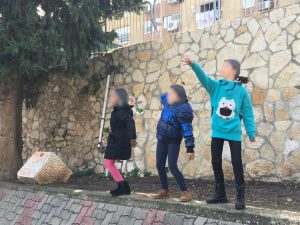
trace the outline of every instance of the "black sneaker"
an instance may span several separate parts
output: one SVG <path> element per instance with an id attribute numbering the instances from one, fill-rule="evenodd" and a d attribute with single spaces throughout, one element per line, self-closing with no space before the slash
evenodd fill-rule
<path id="1" fill-rule="evenodd" d="M 116 197 L 124 195 L 129 195 L 131 194 L 131 190 L 127 181 L 121 181 L 123 182 L 119 182 L 118 185 L 120 185 L 118 189 L 115 191 L 111 193 L 113 197 Z"/>
<path id="2" fill-rule="evenodd" d="M 117 188 L 113 190 L 110 191 L 110 195 L 111 194 L 119 190 L 120 186 L 120 182 L 117 182 Z"/>

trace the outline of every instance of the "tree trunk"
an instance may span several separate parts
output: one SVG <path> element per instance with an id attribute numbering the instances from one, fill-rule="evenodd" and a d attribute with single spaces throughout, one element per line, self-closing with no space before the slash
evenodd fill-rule
<path id="1" fill-rule="evenodd" d="M 9 179 L 15 178 L 18 170 L 22 164 L 22 113 L 23 91 L 23 83 L 21 78 L 16 76 L 11 76 L 11 77 L 0 80 L 0 180 Z"/>

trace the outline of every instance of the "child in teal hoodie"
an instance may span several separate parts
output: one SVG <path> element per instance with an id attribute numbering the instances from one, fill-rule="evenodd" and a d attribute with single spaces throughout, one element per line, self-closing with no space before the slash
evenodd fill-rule
<path id="1" fill-rule="evenodd" d="M 211 146 L 212 162 L 216 183 L 215 195 L 213 197 L 206 199 L 208 204 L 224 203 L 228 202 L 225 190 L 224 177 L 222 166 L 222 155 L 224 140 L 229 142 L 237 192 L 237 198 L 235 206 L 236 209 L 245 209 L 244 186 L 244 178 L 241 154 L 241 135 L 242 137 L 241 123 L 242 119 L 251 143 L 255 141 L 255 129 L 254 117 L 251 100 L 247 91 L 242 85 L 242 83 L 247 83 L 249 78 L 240 77 L 240 63 L 234 59 L 225 60 L 222 67 L 221 74 L 223 79 L 219 80 L 214 80 L 209 77 L 198 64 L 194 63 L 189 57 L 184 56 L 183 61 L 185 64 L 190 65 L 201 83 L 210 95 L 211 99 L 212 116 L 212 142 Z"/>

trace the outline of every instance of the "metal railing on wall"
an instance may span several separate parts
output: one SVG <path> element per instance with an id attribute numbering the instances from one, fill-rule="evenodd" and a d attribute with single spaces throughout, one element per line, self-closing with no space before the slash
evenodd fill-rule
<path id="1" fill-rule="evenodd" d="M 276 7 L 275 0 L 149 0 L 132 8 L 124 10 L 118 18 L 116 18 L 112 15 L 109 19 L 105 19 L 105 31 L 115 31 L 117 34 L 117 38 L 113 41 L 112 46 L 115 48 L 128 46 L 139 43 L 156 39 L 161 39 L 166 38 L 174 33 L 209 27 L 210 26 L 221 21 L 226 21 L 259 13 L 271 10 Z"/>

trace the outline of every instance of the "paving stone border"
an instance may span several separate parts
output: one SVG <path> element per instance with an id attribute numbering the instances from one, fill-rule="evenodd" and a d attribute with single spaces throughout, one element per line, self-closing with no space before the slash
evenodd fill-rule
<path id="1" fill-rule="evenodd" d="M 269 224 L 288 225 L 300 225 L 300 212 L 297 212 L 267 209 L 268 208 L 249 207 L 243 211 L 236 211 L 233 204 L 219 205 L 208 205 L 200 201 L 194 201 L 187 203 L 181 203 L 177 200 L 173 199 L 163 200 L 154 200 L 148 196 L 136 193 L 130 196 L 125 196 L 118 198 L 112 198 L 108 193 L 66 188 L 46 186 L 28 185 L 3 182 L 0 181 L 0 225 L 13 224 L 69 224 L 119 224 L 123 225 L 140 224 L 172 225 L 175 224 L 186 225 L 221 224 L 236 225 L 240 224 L 263 225 Z"/>
<path id="2" fill-rule="evenodd" d="M 144 209 L 120 205 L 80 199 L 68 197 L 62 194 L 47 194 L 39 192 L 35 193 L 26 191 L 15 191 L 3 188 L 0 188 L 0 225 L 58 225 L 214 225 L 239 225 L 240 223 L 227 222 L 189 215 L 178 214 L 160 210 L 150 209 Z"/>

